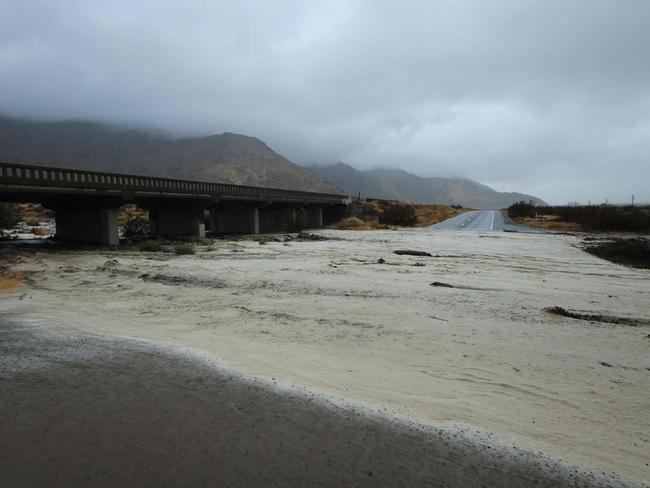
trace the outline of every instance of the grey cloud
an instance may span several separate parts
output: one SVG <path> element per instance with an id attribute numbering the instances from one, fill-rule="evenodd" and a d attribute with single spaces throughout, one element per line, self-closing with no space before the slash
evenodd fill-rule
<path id="1" fill-rule="evenodd" d="M 305 163 L 345 161 L 360 167 L 396 166 L 424 175 L 468 176 L 501 189 L 532 193 L 559 204 L 568 200 L 624 200 L 632 193 L 649 202 L 650 163 L 650 3 L 645 0 L 493 1 L 342 1 L 320 2 L 284 1 L 217 2 L 43 1 L 0 2 L 0 112 L 37 118 L 85 118 L 163 128 L 182 135 L 233 131 L 257 136 L 288 158 Z"/>

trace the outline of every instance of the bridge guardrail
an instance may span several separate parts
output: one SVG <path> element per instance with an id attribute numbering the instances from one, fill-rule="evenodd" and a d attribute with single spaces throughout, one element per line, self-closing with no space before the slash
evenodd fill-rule
<path id="1" fill-rule="evenodd" d="M 0 163 L 0 183 L 84 189 L 112 189 L 126 191 L 136 191 L 170 193 L 189 193 L 197 195 L 226 196 L 293 200 L 302 200 L 323 203 L 349 203 L 349 196 L 342 195 L 248 186 L 177 179 L 73 169 L 6 163 Z"/>

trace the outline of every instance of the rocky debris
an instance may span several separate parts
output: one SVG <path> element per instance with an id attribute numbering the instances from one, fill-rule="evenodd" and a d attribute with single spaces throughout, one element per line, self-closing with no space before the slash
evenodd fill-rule
<path id="1" fill-rule="evenodd" d="M 455 286 L 447 283 L 436 281 L 430 283 L 430 286 L 438 287 L 455 288 Z"/>
<path id="2" fill-rule="evenodd" d="M 637 326 L 650 326 L 650 319 L 644 319 L 624 317 L 619 317 L 600 314 L 594 314 L 571 311 L 558 306 L 544 308 L 544 311 L 549 314 L 593 322 L 608 323 L 620 325 Z"/>
<path id="3" fill-rule="evenodd" d="M 279 243 L 287 241 L 286 237 L 282 236 L 270 235 L 258 235 L 253 237 L 252 237 L 251 241 L 252 240 L 259 243 L 261 245 L 266 244 L 270 242 L 275 242 Z"/>
<path id="4" fill-rule="evenodd" d="M 426 257 L 433 257 L 432 254 L 424 251 L 412 250 L 396 250 L 392 253 L 399 255 L 408 255 Z"/>
<path id="5" fill-rule="evenodd" d="M 202 288 L 223 288 L 226 286 L 223 282 L 215 280 L 205 280 L 186 277 L 161 274 L 153 274 L 145 273 L 138 276 L 141 280 L 148 282 L 153 282 L 171 286 L 194 286 Z"/>
<path id="6" fill-rule="evenodd" d="M 119 264 L 119 262 L 115 259 L 109 259 L 101 266 L 97 267 L 97 271 L 104 271 L 104 272 L 108 271 L 112 271 L 116 269 Z"/>
<path id="7" fill-rule="evenodd" d="M 434 315 L 430 315 L 429 318 L 430 318 L 441 321 L 448 322 L 448 320 L 440 317 L 438 317 Z"/>
<path id="8" fill-rule="evenodd" d="M 289 233 L 273 234 L 243 235 L 229 236 L 214 236 L 215 239 L 238 241 L 251 241 L 265 244 L 272 242 L 283 243 L 295 241 L 319 241 L 340 240 L 338 238 L 305 232 L 294 234 Z"/>
<path id="9" fill-rule="evenodd" d="M 296 240 L 303 241 L 318 241 L 335 240 L 331 237 L 327 237 L 322 235 L 303 232 L 300 232 L 300 233 L 296 235 L 294 239 Z"/>
<path id="10" fill-rule="evenodd" d="M 383 264 L 387 261 L 383 258 L 379 258 L 377 261 L 377 264 Z"/>

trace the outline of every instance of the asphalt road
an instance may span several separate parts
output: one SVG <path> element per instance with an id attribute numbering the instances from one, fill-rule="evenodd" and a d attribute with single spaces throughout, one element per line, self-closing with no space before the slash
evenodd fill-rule
<path id="1" fill-rule="evenodd" d="M 544 233 L 544 230 L 516 224 L 507 223 L 501 210 L 477 210 L 473 211 L 469 211 L 429 227 L 427 229 L 446 230 L 467 230 L 490 231 L 527 232 L 528 233 Z"/>
<path id="2" fill-rule="evenodd" d="M 470 211 L 456 216 L 452 218 L 431 226 L 432 229 L 453 230 L 503 230 L 506 225 L 501 211 L 497 210 L 478 210 L 476 211 Z"/>

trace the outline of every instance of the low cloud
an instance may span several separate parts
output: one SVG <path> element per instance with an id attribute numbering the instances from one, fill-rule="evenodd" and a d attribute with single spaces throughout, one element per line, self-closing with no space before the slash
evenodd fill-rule
<path id="1" fill-rule="evenodd" d="M 301 163 L 347 162 L 362 168 L 379 165 L 398 167 L 423 175 L 466 176 L 502 189 L 526 192 L 560 204 L 570 200 L 626 201 L 632 193 L 649 202 L 650 101 L 650 2 L 639 0 L 617 2 L 600 0 L 540 1 L 425 1 L 417 2 L 353 1 L 312 2 L 292 1 L 210 2 L 152 1 L 20 1 L 0 4 L 0 112 L 24 117 L 53 119 L 80 118 L 163 128 L 177 134 L 205 134 L 231 131 L 257 136 L 286 157 Z"/>

